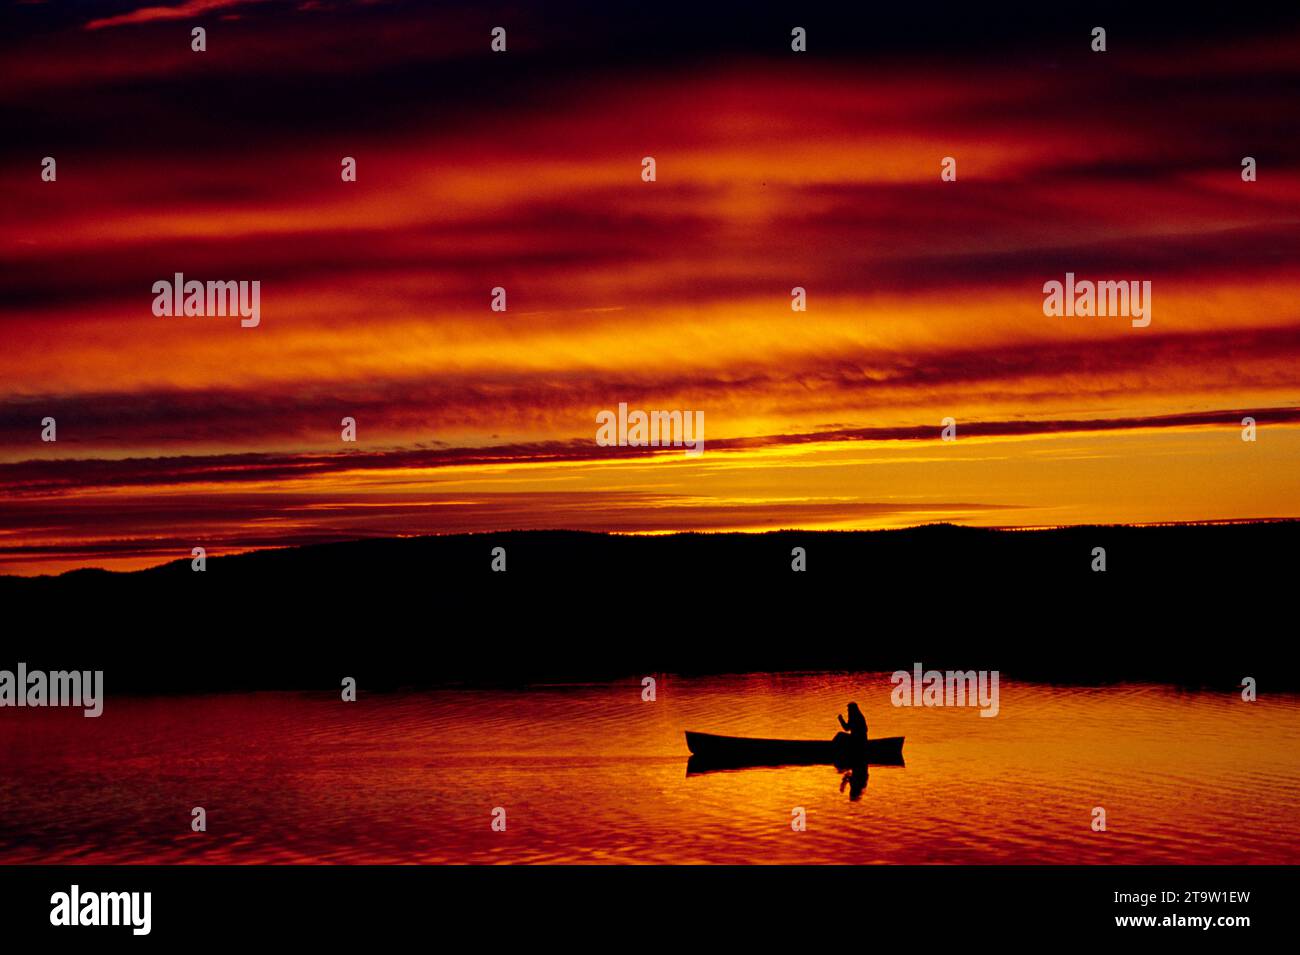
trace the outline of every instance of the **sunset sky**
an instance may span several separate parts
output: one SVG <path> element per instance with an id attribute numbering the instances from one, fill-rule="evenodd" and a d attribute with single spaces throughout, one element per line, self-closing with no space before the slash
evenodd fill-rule
<path id="1" fill-rule="evenodd" d="M 130 569 L 189 555 L 382 535 L 556 527 L 625 532 L 893 527 L 938 521 L 1001 526 L 1300 517 L 1300 140 L 1295 133 L 1300 37 L 1295 21 L 1176 23 L 1097 17 L 888 14 L 857 21 L 757 5 L 715 15 L 582 4 L 189 3 L 20 4 L 7 10 L 0 63 L 0 573 L 49 573 L 86 565 Z M 1152 324 L 1135 329 L 1125 317 L 1045 317 L 1042 285 L 1070 271 L 1082 279 L 1151 281 Z M 704 411 L 706 452 L 597 446 L 595 415 L 618 407 Z M 261 281 L 261 325 L 243 329 L 237 317 L 155 317 L 151 286 L 179 272 L 192 279 Z M 790 52 L 790 28 L 808 27 L 808 53 Z M 1089 49 L 1094 25 L 1108 27 L 1108 52 Z M 357 182 L 340 181 L 342 157 L 357 158 Z M 807 312 L 791 311 L 791 287 L 807 288 Z M 488 48 L 496 25 L 508 30 L 508 52 Z M 192 27 L 207 29 L 207 52 L 190 51 Z M 342 417 L 356 418 L 357 443 L 340 440 Z M 657 182 L 641 181 L 642 157 L 656 157 Z M 493 287 L 507 289 L 508 311 L 489 309 Z M 941 419 L 957 419 L 957 441 L 940 441 Z M 1258 160 L 1258 182 L 1241 181 L 1245 156 Z M 957 159 L 957 182 L 940 181 L 945 156 Z M 1245 415 L 1258 420 L 1258 441 L 1241 440 Z M 44 417 L 57 419 L 57 442 L 40 440 Z M 57 181 L 41 181 L 43 157 L 57 159 Z"/>

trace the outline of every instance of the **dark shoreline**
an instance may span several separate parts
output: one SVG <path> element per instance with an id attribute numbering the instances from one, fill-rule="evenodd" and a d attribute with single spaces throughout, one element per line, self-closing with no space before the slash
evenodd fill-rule
<path id="1" fill-rule="evenodd" d="M 1293 639 L 1295 567 L 1300 521 L 1266 523 L 1005 531 L 937 525 L 898 531 L 639 536 L 540 531 L 364 541 L 209 557 L 205 573 L 192 572 L 188 559 L 137 573 L 78 571 L 54 578 L 0 578 L 0 600 L 12 635 L 0 668 L 12 668 L 20 657 L 33 668 L 114 670 L 113 686 L 143 690 L 329 688 L 350 674 L 372 688 L 461 684 L 497 686 L 636 677 L 647 674 L 909 669 L 916 662 L 939 669 L 1000 669 L 1010 678 L 1072 683 L 1135 681 L 1233 688 L 1248 674 L 1268 689 L 1300 689 L 1300 656 Z M 791 571 L 791 549 L 807 551 L 807 572 Z M 490 570 L 494 547 L 507 550 L 507 572 Z M 1107 571 L 1091 570 L 1094 546 L 1106 547 Z"/>
<path id="2" fill-rule="evenodd" d="M 1255 677 L 1261 699 L 1271 692 L 1300 693 L 1300 682 L 1259 660 L 1198 667 L 1181 664 L 1104 671 L 1076 671 L 1062 664 L 965 658 L 933 661 L 928 656 L 893 667 L 791 666 L 778 669 L 747 669 L 724 665 L 668 669 L 610 669 L 585 667 L 576 660 L 557 673 L 544 667 L 506 671 L 461 659 L 451 666 L 444 663 L 388 665 L 340 659 L 335 667 L 319 661 L 296 665 L 288 663 L 260 667 L 254 672 L 209 668 L 197 669 L 126 659 L 86 661 L 87 657 L 45 653 L 0 661 L 0 670 L 13 671 L 20 660 L 31 671 L 103 669 L 106 693 L 157 696 L 218 692 L 308 692 L 337 698 L 344 676 L 355 678 L 362 692 L 385 692 L 461 690 L 529 690 L 562 692 L 583 686 L 623 683 L 635 688 L 646 675 L 661 680 L 738 676 L 783 678 L 812 674 L 854 674 L 882 676 L 922 663 L 926 671 L 979 670 L 997 671 L 1003 681 L 1094 688 L 1151 685 L 1192 692 L 1240 693 L 1242 677 Z"/>
<path id="3" fill-rule="evenodd" d="M 891 577 L 922 568 L 989 571 L 993 562 L 1000 565 L 1004 574 L 1020 570 L 1035 578 L 1092 572 L 1092 548 L 1107 547 L 1105 579 L 1151 573 L 1157 580 L 1184 573 L 1202 577 L 1207 563 L 1231 570 L 1245 569 L 1273 576 L 1278 570 L 1274 548 L 1300 547 L 1300 519 L 1137 525 L 1083 525 L 1035 529 L 973 527 L 943 523 L 891 530 L 849 531 L 686 532 L 658 535 L 637 535 L 565 530 L 538 530 L 363 539 L 250 551 L 223 556 L 219 548 L 208 545 L 208 573 L 220 565 L 223 577 L 246 580 L 271 574 L 293 581 L 311 575 L 350 574 L 365 578 L 394 572 L 409 576 L 416 560 L 422 567 L 470 580 L 490 575 L 491 548 L 506 547 L 509 569 L 544 578 L 564 577 L 568 568 L 604 576 L 631 569 L 660 574 L 674 567 L 784 577 L 791 573 L 790 549 L 800 545 L 809 550 L 808 575 L 850 577 L 855 570 L 888 571 Z M 112 581 L 160 580 L 191 576 L 190 556 L 184 553 L 171 562 L 134 572 L 84 568 L 53 575 L 21 576 L 0 574 L 0 596 L 23 593 L 23 587 L 91 588 Z M 1195 546 L 1210 549 L 1200 554 L 1188 552 Z"/>

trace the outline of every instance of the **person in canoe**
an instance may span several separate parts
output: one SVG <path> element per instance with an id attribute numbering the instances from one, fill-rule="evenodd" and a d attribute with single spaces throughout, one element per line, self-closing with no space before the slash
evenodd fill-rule
<path id="1" fill-rule="evenodd" d="M 865 717 L 855 702 L 848 702 L 848 720 L 841 716 L 837 716 L 840 724 L 844 731 L 836 735 L 833 741 L 837 747 L 844 747 L 851 753 L 858 753 L 865 752 L 867 737 L 867 725 Z"/>

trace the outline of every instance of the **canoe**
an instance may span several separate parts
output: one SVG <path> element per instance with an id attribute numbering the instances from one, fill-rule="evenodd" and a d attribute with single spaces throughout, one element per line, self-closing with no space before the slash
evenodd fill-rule
<path id="1" fill-rule="evenodd" d="M 865 751 L 854 749 L 844 737 L 826 741 L 812 740 L 791 740 L 733 737 L 686 731 L 686 741 L 690 751 L 699 762 L 714 765 L 742 766 L 749 765 L 831 764 L 842 766 L 870 764 L 898 765 L 902 763 L 903 737 L 867 739 Z"/>

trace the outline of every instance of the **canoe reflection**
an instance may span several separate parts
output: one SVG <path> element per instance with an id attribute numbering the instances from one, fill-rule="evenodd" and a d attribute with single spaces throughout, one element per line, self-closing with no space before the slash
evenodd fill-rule
<path id="1" fill-rule="evenodd" d="M 806 763 L 788 763 L 784 764 L 758 763 L 739 765 L 735 763 L 718 763 L 699 756 L 693 756 L 688 760 L 686 773 L 687 777 L 719 772 L 736 772 L 751 768 L 772 768 L 784 765 L 810 765 Z M 858 801 L 868 784 L 869 778 L 868 765 L 864 763 L 854 766 L 836 765 L 842 776 L 839 790 L 842 794 L 847 788 L 850 801 Z M 901 757 L 884 763 L 872 761 L 872 765 L 901 766 L 905 765 Z"/>
<path id="2" fill-rule="evenodd" d="M 785 766 L 816 765 L 832 765 L 842 771 L 866 770 L 868 765 L 903 767 L 906 765 L 901 756 L 885 759 L 874 759 L 860 763 L 820 760 L 720 760 L 705 756 L 693 755 L 688 758 L 687 769 L 687 776 L 723 771 L 742 770 L 750 768 L 771 768 Z"/>

